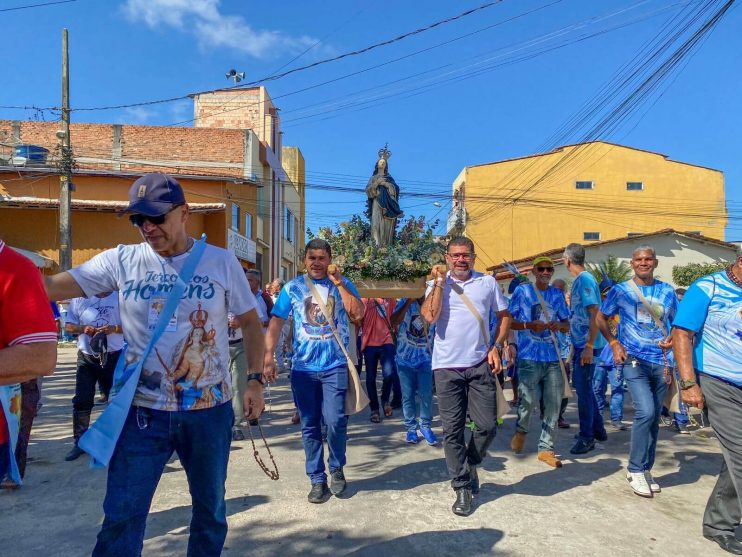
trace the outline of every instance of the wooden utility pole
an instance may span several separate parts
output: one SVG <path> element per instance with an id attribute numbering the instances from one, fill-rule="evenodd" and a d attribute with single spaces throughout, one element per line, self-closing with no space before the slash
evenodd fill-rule
<path id="1" fill-rule="evenodd" d="M 71 223 L 71 198 L 73 161 L 70 146 L 70 115 L 69 80 L 68 30 L 64 28 L 62 35 L 62 108 L 61 112 L 62 128 L 57 133 L 60 140 L 60 181 L 59 230 L 60 234 L 59 265 L 61 271 L 65 271 L 71 268 L 72 264 Z"/>

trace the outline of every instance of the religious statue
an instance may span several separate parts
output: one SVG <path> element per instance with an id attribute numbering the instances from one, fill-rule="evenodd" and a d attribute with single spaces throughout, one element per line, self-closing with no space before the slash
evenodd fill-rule
<path id="1" fill-rule="evenodd" d="M 387 143 L 378 153 L 379 157 L 371 177 L 368 182 L 366 189 L 372 237 L 374 243 L 378 246 L 390 245 L 394 239 L 397 220 L 404 215 L 398 204 L 399 188 L 388 169 L 388 160 L 391 155 Z"/>

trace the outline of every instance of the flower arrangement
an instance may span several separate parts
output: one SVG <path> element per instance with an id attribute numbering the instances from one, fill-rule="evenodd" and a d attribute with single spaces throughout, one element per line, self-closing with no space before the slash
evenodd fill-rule
<path id="1" fill-rule="evenodd" d="M 350 221 L 340 223 L 334 230 L 329 227 L 321 227 L 316 235 L 309 229 L 307 233 L 310 239 L 317 237 L 328 242 L 332 248 L 333 262 L 341 268 L 344 275 L 352 281 L 363 279 L 381 280 L 412 281 L 428 275 L 434 265 L 444 263 L 445 244 L 432 233 L 437 221 L 430 225 L 425 223 L 424 217 L 411 217 L 398 227 L 394 241 L 391 245 L 377 246 L 372 241 L 370 223 L 358 215 L 354 215 Z"/>

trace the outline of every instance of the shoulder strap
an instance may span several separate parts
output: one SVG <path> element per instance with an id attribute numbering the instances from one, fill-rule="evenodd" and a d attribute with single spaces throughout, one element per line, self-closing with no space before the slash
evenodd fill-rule
<path id="1" fill-rule="evenodd" d="M 633 279 L 629 279 L 629 284 L 633 290 L 639 298 L 641 302 L 665 337 L 668 335 L 667 329 L 662 321 L 657 317 L 652 308 L 650 304 L 636 284 Z"/>
<path id="2" fill-rule="evenodd" d="M 164 307 L 160 315 L 149 342 L 141 357 L 141 361 L 145 360 L 163 333 L 171 317 L 175 312 L 185 290 L 192 277 L 196 267 L 202 256 L 206 246 L 206 236 L 204 233 L 200 240 L 194 242 L 194 245 L 179 274 L 178 279 L 169 293 Z"/>
<path id="3" fill-rule="evenodd" d="M 548 307 L 541 293 L 535 284 L 531 283 L 531 285 L 535 292 L 544 316 L 547 321 L 551 321 L 551 317 L 548 310 Z M 561 357 L 561 352 L 558 339 L 557 338 L 555 332 L 550 330 L 550 336 L 556 352 L 562 371 L 566 371 L 564 363 Z"/>
<path id="4" fill-rule="evenodd" d="M 452 282 L 451 285 L 452 290 L 458 295 L 469 310 L 475 317 L 479 325 L 483 341 L 486 347 L 490 347 L 489 336 L 483 318 L 477 310 L 469 298 L 464 292 L 461 286 Z"/>
<path id="5" fill-rule="evenodd" d="M 325 303 L 322 299 L 312 280 L 307 275 L 303 275 L 304 282 L 308 287 L 312 295 L 315 299 L 330 327 L 334 337 L 346 358 L 349 368 L 356 373 L 356 368 L 354 363 L 341 339 L 334 322 L 334 316 L 331 315 Z M 330 295 L 328 289 L 328 296 Z"/>

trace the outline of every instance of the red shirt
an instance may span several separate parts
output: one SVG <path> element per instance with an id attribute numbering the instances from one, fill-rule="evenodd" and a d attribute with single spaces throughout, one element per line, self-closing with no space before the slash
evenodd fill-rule
<path id="1" fill-rule="evenodd" d="M 57 338 L 56 326 L 40 273 L 30 260 L 8 247 L 0 239 L 0 349 L 22 344 L 29 344 L 39 342 L 56 342 Z M 2 408 L 0 408 L 0 445 L 9 442 L 7 423 Z"/>
<path id="2" fill-rule="evenodd" d="M 394 343 L 390 330 L 389 325 L 396 303 L 396 299 L 364 298 L 362 300 L 365 305 L 365 312 L 362 327 L 362 351 L 367 346 L 381 346 Z M 386 318 L 382 317 L 381 312 L 377 306 L 377 302 L 383 308 Z"/>

